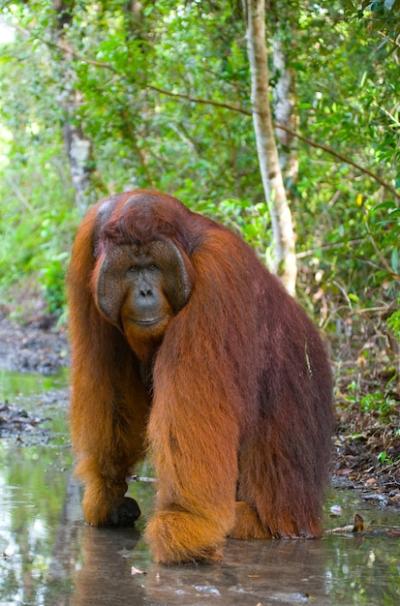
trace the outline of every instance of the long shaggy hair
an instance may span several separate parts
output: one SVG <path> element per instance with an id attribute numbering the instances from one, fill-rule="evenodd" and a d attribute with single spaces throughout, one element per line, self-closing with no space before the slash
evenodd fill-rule
<path id="1" fill-rule="evenodd" d="M 277 278 L 269 273 L 241 238 L 220 225 L 185 208 L 178 200 L 160 193 L 138 190 L 117 196 L 92 208 L 82 223 L 75 242 L 69 274 L 69 293 L 72 358 L 72 389 L 71 426 L 73 442 L 79 460 L 78 471 L 86 483 L 84 506 L 87 521 L 100 525 L 115 500 L 125 492 L 125 478 L 132 466 L 143 456 L 147 440 L 158 478 L 157 509 L 146 530 L 156 560 L 166 562 L 219 557 L 224 538 L 229 534 L 237 538 L 312 537 L 320 535 L 321 502 L 328 471 L 332 425 L 331 374 L 325 348 L 315 327 L 294 299 L 289 296 Z M 128 244 L 143 244 L 159 239 L 170 239 L 186 259 L 194 286 L 187 304 L 173 317 L 153 358 L 152 389 L 148 390 L 141 377 L 140 364 L 121 332 L 100 316 L 93 292 L 98 259 L 113 247 Z"/>

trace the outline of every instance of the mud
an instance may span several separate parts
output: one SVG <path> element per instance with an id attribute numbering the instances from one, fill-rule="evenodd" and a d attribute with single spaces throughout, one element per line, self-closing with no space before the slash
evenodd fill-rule
<path id="1" fill-rule="evenodd" d="M 321 540 L 275 541 L 227 541 L 223 563 L 215 565 L 190 565 L 165 567 L 154 564 L 143 538 L 144 525 L 152 510 L 155 486 L 153 482 L 139 480 L 153 475 L 147 465 L 138 470 L 139 481 L 132 482 L 128 491 L 140 504 L 143 514 L 135 529 L 93 529 L 83 523 L 81 507 L 81 488 L 72 475 L 72 458 L 68 434 L 66 430 L 66 376 L 51 377 L 3 372 L 0 376 L 0 394 L 32 417 L 42 419 L 33 431 L 46 430 L 49 439 L 20 443 L 12 434 L 0 441 L 0 604 L 10 606 L 115 606 L 132 604 L 136 606 L 197 605 L 284 606 L 301 604 L 326 605 L 393 606 L 400 603 L 400 513 L 389 506 L 378 508 L 373 500 L 363 501 L 358 491 L 337 487 L 328 493 L 325 508 L 325 528 L 342 528 L 338 533 L 326 534 Z M 362 516 L 366 528 L 360 534 L 345 529 L 356 513 Z"/>
<path id="2" fill-rule="evenodd" d="M 0 368 L 11 371 L 30 372 L 38 372 L 45 375 L 56 373 L 61 368 L 69 365 L 69 350 L 65 330 L 55 328 L 53 320 L 46 317 L 28 324 L 20 324 L 12 321 L 4 315 L 0 315 Z"/>

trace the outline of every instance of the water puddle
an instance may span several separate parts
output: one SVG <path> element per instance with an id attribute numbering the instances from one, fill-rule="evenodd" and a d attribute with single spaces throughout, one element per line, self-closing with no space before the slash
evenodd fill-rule
<path id="1" fill-rule="evenodd" d="M 382 510 L 362 500 L 354 490 L 330 490 L 326 505 L 326 527 L 345 526 L 351 522 L 355 513 L 360 513 L 372 531 L 360 536 L 350 534 L 328 535 L 318 541 L 228 542 L 223 564 L 209 566 L 194 565 L 163 567 L 154 565 L 142 537 L 143 517 L 135 529 L 99 530 L 88 527 L 82 522 L 80 488 L 71 474 L 72 460 L 66 426 L 67 402 L 66 375 L 46 377 L 0 372 L 0 402 L 7 401 L 47 420 L 40 424 L 48 438 L 20 440 L 11 435 L 0 440 L 0 606 L 48 606 L 191 605 L 226 605 L 255 606 L 311 604 L 318 605 L 400 605 L 400 538 L 387 529 L 400 529 L 400 513 L 388 510 Z M 137 499 L 145 516 L 150 513 L 154 487 L 151 483 L 133 482 L 129 493 Z M 341 505 L 341 517 L 329 518 L 331 505 Z M 31 436 L 38 435 L 34 427 Z"/>

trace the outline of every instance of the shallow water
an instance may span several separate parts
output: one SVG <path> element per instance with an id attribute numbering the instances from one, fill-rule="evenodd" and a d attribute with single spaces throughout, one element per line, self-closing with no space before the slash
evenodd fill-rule
<path id="1" fill-rule="evenodd" d="M 377 508 L 364 502 L 354 490 L 331 490 L 327 498 L 326 511 L 334 504 L 342 506 L 342 515 L 333 519 L 326 515 L 326 527 L 339 527 L 350 523 L 355 513 L 360 513 L 372 529 L 363 536 L 349 534 L 331 535 L 316 541 L 228 541 L 223 563 L 216 565 L 192 565 L 164 567 L 153 564 L 148 550 L 142 538 L 143 517 L 135 529 L 99 530 L 84 525 L 80 505 L 80 488 L 71 475 L 72 460 L 65 421 L 67 394 L 64 374 L 54 378 L 0 372 L 0 402 L 7 398 L 10 402 L 49 419 L 42 426 L 48 430 L 44 437 L 34 429 L 39 438 L 20 441 L 15 437 L 0 439 L 0 605 L 97 606 L 140 605 L 234 605 L 253 606 L 311 604 L 319 605 L 360 605 L 387 606 L 400 604 L 400 539 L 386 531 L 400 528 L 400 513 Z M 136 482 L 130 486 L 130 494 L 138 500 L 145 516 L 150 513 L 154 487 L 152 483 Z"/>

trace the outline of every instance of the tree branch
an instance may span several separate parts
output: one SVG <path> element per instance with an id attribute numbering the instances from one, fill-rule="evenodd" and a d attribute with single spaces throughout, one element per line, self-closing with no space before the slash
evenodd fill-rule
<path id="1" fill-rule="evenodd" d="M 317 142 L 279 123 L 274 122 L 274 127 L 282 130 L 294 137 L 302 141 L 308 145 L 317 149 L 320 149 L 341 161 L 355 168 L 361 172 L 367 175 L 389 191 L 400 201 L 400 193 L 391 185 L 374 172 L 369 169 L 364 167 L 328 146 Z M 194 97 L 181 93 L 176 93 L 147 84 L 146 88 L 153 90 L 167 96 L 183 99 L 199 104 L 209 105 L 237 112 L 248 116 L 252 116 L 252 112 L 241 107 L 208 99 Z"/>
<path id="2" fill-rule="evenodd" d="M 296 255 L 297 258 L 300 259 L 313 255 L 318 251 L 323 250 L 329 250 L 339 248 L 345 245 L 352 245 L 364 241 L 367 237 L 363 237 L 350 240 L 342 240 L 338 242 L 332 243 L 326 245 L 322 245 L 315 248 L 299 252 Z"/>
<path id="3" fill-rule="evenodd" d="M 316 142 L 280 124 L 275 124 L 275 127 L 284 130 L 293 136 L 313 147 L 322 150 L 343 162 L 355 168 L 370 177 L 393 194 L 396 198 L 400 200 L 400 193 L 391 185 L 377 174 L 366 168 L 326 145 Z"/>
<path id="4" fill-rule="evenodd" d="M 279 123 L 274 123 L 274 127 L 282 130 L 313 148 L 319 149 L 368 176 L 393 194 L 396 199 L 400 200 L 400 193 L 389 183 L 381 177 L 369 169 L 352 160 L 328 146 L 317 142 Z M 35 38 L 46 45 L 57 49 L 64 53 L 68 53 L 73 57 L 78 60 L 98 68 L 109 70 L 120 78 L 130 81 L 126 75 L 122 74 L 111 64 L 87 58 L 79 54 L 69 45 L 64 42 L 58 44 L 48 40 L 41 38 L 37 35 L 17 25 L 13 26 L 23 34 Z M 181 93 L 177 93 L 152 85 L 144 84 L 144 87 L 160 94 L 174 98 L 186 100 L 198 104 L 207 105 L 236 112 L 248 116 L 252 116 L 253 112 L 239 106 L 214 100 L 195 97 Z"/>
<path id="5" fill-rule="evenodd" d="M 252 116 L 252 112 L 238 106 L 226 103 L 216 101 L 208 99 L 193 97 L 189 95 L 181 93 L 176 93 L 151 85 L 146 85 L 146 89 L 147 88 L 163 95 L 172 97 L 182 99 L 193 102 L 197 104 L 211 105 L 219 108 L 226 109 L 240 113 L 248 116 Z"/>

